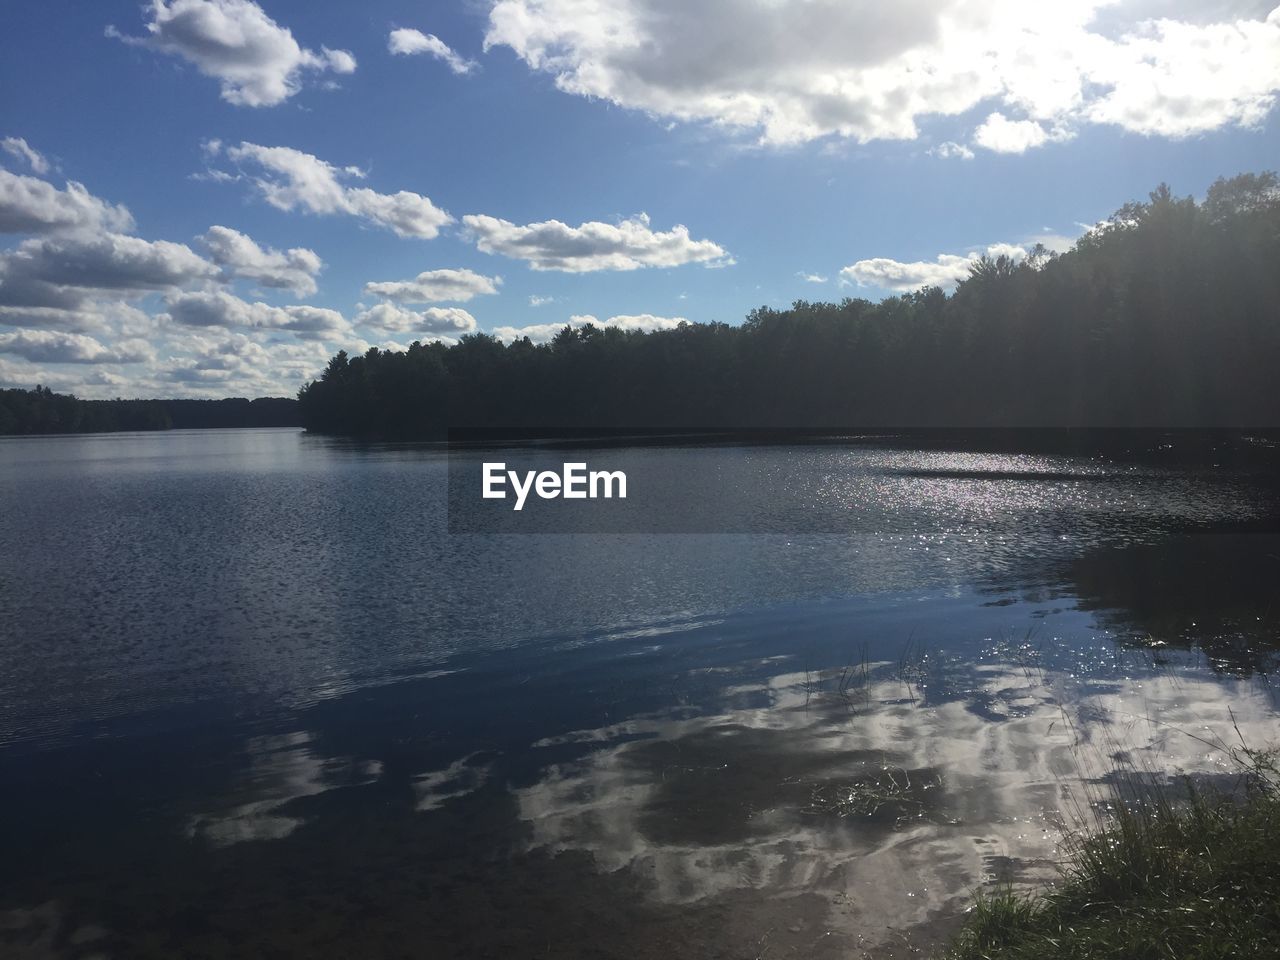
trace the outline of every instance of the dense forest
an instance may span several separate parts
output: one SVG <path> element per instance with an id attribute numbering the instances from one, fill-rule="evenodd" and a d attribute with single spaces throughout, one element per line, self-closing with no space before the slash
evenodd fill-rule
<path id="1" fill-rule="evenodd" d="M 155 430 L 216 427 L 300 426 L 299 402 L 289 398 L 194 400 L 85 400 L 69 395 L 58 394 L 38 385 L 34 390 L 0 389 L 0 435 Z"/>
<path id="2" fill-rule="evenodd" d="M 559 427 L 1230 426 L 1280 425 L 1280 209 L 1280 187 L 1273 172 L 1217 180 L 1200 203 L 1159 186 L 1145 202 L 1130 202 L 1059 255 L 1037 248 L 1023 260 L 980 258 L 950 296 L 934 287 L 877 302 L 848 298 L 839 303 L 795 302 L 790 309 L 758 308 L 740 326 L 708 322 L 650 334 L 589 326 L 563 329 L 548 345 L 471 334 L 452 346 L 416 343 L 403 353 L 371 349 L 362 356 L 335 355 L 322 376 L 300 392 L 304 423 L 312 431 L 362 436 L 435 437 L 455 426 L 555 429 Z"/>

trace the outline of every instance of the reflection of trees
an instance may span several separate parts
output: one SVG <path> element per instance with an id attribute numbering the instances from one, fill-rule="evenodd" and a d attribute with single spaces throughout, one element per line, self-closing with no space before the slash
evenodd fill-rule
<path id="1" fill-rule="evenodd" d="M 1080 559 L 1069 570 L 1083 608 L 1096 611 L 1101 619 L 1135 644 L 1188 648 L 1197 644 L 1216 664 L 1236 672 L 1269 671 L 1280 651 L 1280 609 L 1276 587 L 1280 580 L 1280 536 L 1269 534 L 1204 534 L 1163 543 L 1099 552 Z"/>

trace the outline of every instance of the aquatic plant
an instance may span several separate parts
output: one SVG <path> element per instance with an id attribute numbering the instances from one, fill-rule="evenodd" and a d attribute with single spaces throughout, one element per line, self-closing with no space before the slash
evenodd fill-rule
<path id="1" fill-rule="evenodd" d="M 962 928 L 943 955 L 948 960 L 1171 960 L 1276 956 L 1280 945 L 1280 771 L 1276 751 L 1251 748 L 1242 741 L 1227 752 L 1240 774 L 1233 790 L 1183 781 L 1181 794 L 1121 779 L 1112 785 L 1112 801 L 1097 810 L 1097 827 L 1068 836 L 1062 883 L 1053 890 L 1025 897 L 1006 889 L 978 895 Z"/>

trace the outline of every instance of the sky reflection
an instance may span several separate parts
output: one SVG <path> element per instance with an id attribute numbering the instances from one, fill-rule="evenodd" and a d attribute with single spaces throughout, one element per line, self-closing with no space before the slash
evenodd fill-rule
<path id="1" fill-rule="evenodd" d="M 520 817 L 532 824 L 531 846 L 589 850 L 601 871 L 633 870 L 650 881 L 655 898 L 687 903 L 741 888 L 764 890 L 779 898 L 820 889 L 832 905 L 831 923 L 848 931 L 878 919 L 896 928 L 923 922 L 934 914 L 961 910 L 974 886 L 997 880 L 1029 883 L 1053 880 L 1062 838 L 1106 791 L 1100 785 L 1119 772 L 1163 780 L 1178 775 L 1217 775 L 1233 770 L 1225 749 L 1211 749 L 1194 737 L 1234 743 L 1233 716 L 1247 742 L 1266 743 L 1275 734 L 1275 705 L 1266 688 L 1251 681 L 1220 681 L 1181 668 L 1132 680 L 1096 679 L 1008 662 L 989 662 L 947 678 L 965 693 L 935 703 L 911 695 L 900 663 L 884 662 L 855 666 L 852 684 L 844 671 L 780 673 L 761 682 L 724 687 L 717 709 L 689 718 L 678 711 L 567 734 L 537 744 L 590 743 L 594 748 L 578 761 L 548 764 L 540 781 L 518 791 Z"/>

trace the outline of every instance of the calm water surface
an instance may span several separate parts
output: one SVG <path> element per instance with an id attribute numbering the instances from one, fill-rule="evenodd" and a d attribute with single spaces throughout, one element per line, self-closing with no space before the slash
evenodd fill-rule
<path id="1" fill-rule="evenodd" d="M 1241 731 L 1256 744 L 1280 737 L 1270 673 L 1280 641 L 1274 445 L 1266 437 L 1204 443 L 1154 435 L 1101 453 L 983 452 L 899 439 L 803 446 L 650 448 L 608 452 L 609 462 L 668 508 L 653 528 L 729 510 L 680 493 L 708 476 L 741 478 L 729 503 L 756 533 L 449 534 L 446 454 L 436 447 L 356 447 L 282 429 L 0 440 L 0 956 L 31 957 L 706 957 L 903 955 L 945 933 L 981 883 L 1051 881 L 1061 838 L 1111 783 L 1130 777 L 1231 776 L 1225 752 L 1206 745 Z"/>

